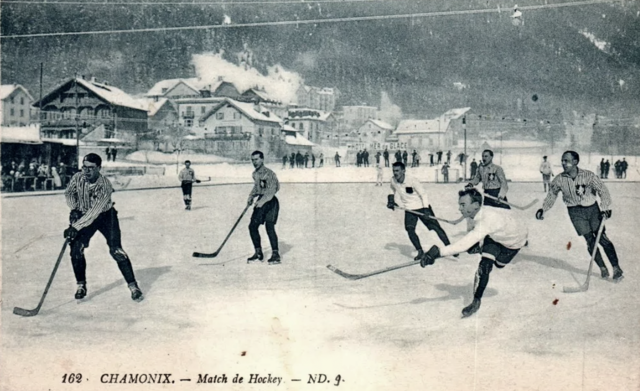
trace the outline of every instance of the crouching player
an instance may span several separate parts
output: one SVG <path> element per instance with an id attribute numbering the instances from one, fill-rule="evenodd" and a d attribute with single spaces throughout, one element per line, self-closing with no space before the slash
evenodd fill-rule
<path id="1" fill-rule="evenodd" d="M 462 310 L 462 316 L 467 317 L 475 313 L 480 307 L 482 297 L 489 280 L 489 275 L 494 267 L 503 268 L 514 258 L 521 248 L 527 245 L 528 229 L 517 221 L 512 211 L 503 208 L 483 207 L 483 197 L 475 188 L 459 191 L 459 209 L 463 216 L 473 220 L 475 227 L 457 242 L 446 246 L 442 250 L 433 245 L 421 260 L 421 266 L 425 267 L 434 263 L 436 258 L 457 254 L 462 252 L 481 253 L 481 259 L 476 273 L 474 285 L 474 297 L 472 303 Z"/>

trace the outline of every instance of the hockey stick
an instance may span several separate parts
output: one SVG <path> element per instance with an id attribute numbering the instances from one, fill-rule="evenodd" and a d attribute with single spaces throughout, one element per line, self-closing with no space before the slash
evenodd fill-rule
<path id="1" fill-rule="evenodd" d="M 518 206 L 497 197 L 484 193 L 486 194 L 481 194 L 485 197 L 502 203 L 510 206 L 517 209 L 522 210 L 526 210 L 530 208 L 536 204 L 539 200 L 537 199 L 534 200 L 525 206 Z"/>
<path id="2" fill-rule="evenodd" d="M 589 265 L 585 282 L 581 285 L 577 287 L 563 287 L 563 293 L 571 293 L 584 292 L 588 290 L 590 279 L 592 269 L 595 258 L 598 251 L 598 245 L 605 226 L 605 219 L 607 218 L 603 217 L 597 234 L 596 239 L 595 245 L 592 253 L 591 258 Z"/>
<path id="3" fill-rule="evenodd" d="M 29 317 L 34 316 L 38 314 L 42 306 L 49 289 L 52 283 L 65 251 L 69 240 L 66 238 L 62 248 L 50 277 L 43 294 L 38 305 L 35 309 L 29 310 L 17 307 L 14 306 L 13 313 L 20 316 Z"/>
<path id="4" fill-rule="evenodd" d="M 218 249 L 213 253 L 205 253 L 195 252 L 191 255 L 194 257 L 203 258 L 213 258 L 217 256 L 241 220 L 251 205 L 247 204 L 247 205 L 238 219 Z"/>
<path id="5" fill-rule="evenodd" d="M 207 179 L 201 179 L 198 181 L 203 182 L 209 182 L 211 181 L 211 177 L 207 177 Z"/>
<path id="6" fill-rule="evenodd" d="M 420 264 L 420 260 L 416 260 L 418 261 L 413 261 L 389 267 L 368 273 L 362 274 L 352 274 L 346 273 L 335 267 L 331 265 L 327 265 L 327 268 L 340 276 L 350 280 L 356 280 L 369 277 L 380 274 L 414 265 Z"/>
<path id="7" fill-rule="evenodd" d="M 453 220 L 449 220 L 441 218 L 434 216 L 426 216 L 425 214 L 411 210 L 405 208 L 400 206 L 397 206 L 398 209 L 403 210 L 409 213 L 417 215 L 426 217 L 430 219 L 441 221 L 451 224 L 455 225 L 459 223 L 465 219 L 462 215 L 459 219 Z"/>

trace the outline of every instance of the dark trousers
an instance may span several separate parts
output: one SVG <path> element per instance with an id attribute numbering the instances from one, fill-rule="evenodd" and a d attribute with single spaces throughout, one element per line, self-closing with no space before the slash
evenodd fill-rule
<path id="1" fill-rule="evenodd" d="M 569 207 L 568 210 L 571 221 L 578 234 L 584 237 L 587 243 L 589 252 L 591 255 L 596 247 L 596 238 L 599 227 L 602 220 L 601 212 L 599 207 L 596 203 L 588 207 L 581 206 Z M 601 245 L 612 266 L 616 267 L 619 266 L 617 253 L 615 247 L 606 234 L 606 227 L 602 233 L 599 244 Z M 596 254 L 595 261 L 600 268 L 606 267 L 599 249 Z"/>
<path id="2" fill-rule="evenodd" d="M 434 230 L 444 245 L 449 245 L 450 243 L 446 233 L 437 220 L 429 218 L 428 216 L 435 216 L 431 208 L 427 207 L 414 211 L 423 214 L 423 216 L 419 216 L 415 214 L 405 211 L 405 228 L 412 243 L 416 250 L 420 251 L 422 248 L 419 238 L 416 233 L 416 228 L 418 219 L 430 230 Z"/>
<path id="3" fill-rule="evenodd" d="M 274 196 L 272 199 L 260 208 L 254 208 L 249 226 L 250 236 L 255 249 L 261 249 L 261 238 L 258 229 L 260 225 L 265 224 L 265 226 L 271 247 L 273 251 L 279 251 L 278 242 L 278 238 L 275 229 L 279 213 L 279 200 Z"/>
<path id="4" fill-rule="evenodd" d="M 84 249 L 89 247 L 90 240 L 96 232 L 100 232 L 105 238 L 111 255 L 116 262 L 124 278 L 128 284 L 132 283 L 136 281 L 130 260 L 126 252 L 122 249 L 121 240 L 121 234 L 117 212 L 113 207 L 97 217 L 91 225 L 80 230 L 76 238 L 71 241 L 71 260 L 76 280 L 79 283 L 86 283 L 86 260 L 84 254 Z"/>
<path id="5" fill-rule="evenodd" d="M 502 268 L 508 264 L 516 256 L 520 249 L 510 249 L 499 243 L 494 241 L 491 237 L 486 236 L 480 249 L 482 257 L 478 267 L 474 281 L 474 298 L 481 299 L 489 281 L 489 277 L 494 265 L 498 268 Z M 471 253 L 476 252 L 476 250 L 480 245 L 478 244 L 468 251 Z"/>
<path id="6" fill-rule="evenodd" d="M 183 199 L 186 206 L 191 204 L 193 183 L 190 181 L 183 181 L 181 184 L 182 191 L 183 195 Z"/>

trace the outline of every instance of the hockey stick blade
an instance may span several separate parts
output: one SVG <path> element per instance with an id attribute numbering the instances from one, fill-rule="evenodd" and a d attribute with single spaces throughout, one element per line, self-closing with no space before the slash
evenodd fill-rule
<path id="1" fill-rule="evenodd" d="M 13 312 L 16 316 L 17 315 L 25 317 L 31 317 L 37 315 L 39 311 L 39 308 L 33 309 L 34 310 L 29 310 L 17 307 L 14 307 Z"/>
<path id="2" fill-rule="evenodd" d="M 217 251 L 213 253 L 207 253 L 193 252 L 192 256 L 194 257 L 201 258 L 215 258 L 219 253 L 219 251 Z"/>
<path id="3" fill-rule="evenodd" d="M 420 264 L 420 260 L 416 260 L 418 261 L 414 261 L 398 265 L 389 267 L 368 273 L 362 274 L 352 274 L 346 273 L 335 267 L 331 265 L 327 265 L 327 268 L 337 274 L 344 278 L 351 280 L 356 280 L 373 276 L 402 268 L 415 265 Z"/>
<path id="4" fill-rule="evenodd" d="M 64 243 L 49 279 L 45 289 L 37 306 L 35 309 L 29 310 L 17 307 L 14 307 L 13 314 L 25 317 L 30 317 L 34 316 L 38 314 L 43 304 L 57 271 L 69 241 L 68 239 L 65 239 Z"/>
<path id="5" fill-rule="evenodd" d="M 575 293 L 584 292 L 588 290 L 588 286 L 582 285 L 578 287 L 563 287 L 563 293 Z"/>

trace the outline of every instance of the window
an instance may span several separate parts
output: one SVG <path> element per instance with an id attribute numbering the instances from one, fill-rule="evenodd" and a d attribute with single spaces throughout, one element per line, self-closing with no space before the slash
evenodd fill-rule
<path id="1" fill-rule="evenodd" d="M 205 106 L 201 106 L 201 114 L 205 114 L 206 110 L 206 107 Z"/>
<path id="2" fill-rule="evenodd" d="M 188 127 L 192 127 L 193 125 L 193 120 L 191 118 L 187 118 L 185 121 L 185 126 Z"/>
<path id="3" fill-rule="evenodd" d="M 20 104 L 23 105 L 24 105 L 24 99 L 22 96 L 20 99 Z"/>
<path id="4" fill-rule="evenodd" d="M 241 114 L 238 112 L 234 112 L 233 115 L 233 119 L 241 119 Z"/>
<path id="5" fill-rule="evenodd" d="M 265 128 L 261 127 L 259 129 L 259 136 L 262 137 L 263 135 L 264 129 Z"/>
<path id="6" fill-rule="evenodd" d="M 304 123 L 300 123 L 300 125 L 299 129 L 302 130 L 304 129 Z"/>
<path id="7" fill-rule="evenodd" d="M 223 112 L 220 112 L 216 113 L 216 118 L 220 120 L 223 120 L 224 118 L 224 114 Z"/>
<path id="8" fill-rule="evenodd" d="M 13 104 L 14 104 L 14 97 L 11 97 L 10 99 L 10 103 Z"/>
<path id="9" fill-rule="evenodd" d="M 10 115 L 13 116 L 15 115 L 15 112 L 14 108 L 11 108 L 10 111 Z"/>
<path id="10" fill-rule="evenodd" d="M 295 129 L 296 128 L 296 124 L 295 123 L 291 123 L 291 126 Z"/>
<path id="11" fill-rule="evenodd" d="M 24 117 L 24 111 L 22 108 L 20 111 L 20 117 Z"/>

